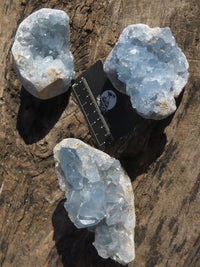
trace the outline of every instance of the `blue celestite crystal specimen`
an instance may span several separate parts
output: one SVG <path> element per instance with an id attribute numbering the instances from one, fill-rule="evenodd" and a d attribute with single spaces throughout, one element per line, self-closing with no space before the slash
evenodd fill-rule
<path id="1" fill-rule="evenodd" d="M 119 38 L 118 42 L 107 58 L 104 65 L 104 69 L 114 86 L 120 91 L 127 94 L 131 97 L 131 102 L 133 107 L 142 117 L 152 119 L 162 119 L 173 113 L 176 109 L 175 99 L 180 93 L 187 82 L 188 78 L 188 63 L 186 57 L 176 43 L 169 28 L 150 28 L 149 26 L 142 24 L 135 24 L 125 28 Z"/>
<path id="2" fill-rule="evenodd" d="M 23 86 L 33 95 L 41 99 L 48 99 L 67 91 L 71 83 L 71 81 L 74 77 L 74 70 L 73 57 L 69 47 L 70 35 L 69 17 L 64 11 L 53 9 L 44 8 L 35 12 L 28 17 L 20 24 L 16 34 L 14 43 L 12 47 L 13 61 L 14 68 Z"/>
<path id="3" fill-rule="evenodd" d="M 58 177 L 61 189 L 65 191 L 66 197 L 65 207 L 72 222 L 79 228 L 83 228 L 87 227 L 90 230 L 95 232 L 95 240 L 93 244 L 97 250 L 99 255 L 104 258 L 111 258 L 122 264 L 126 264 L 133 260 L 135 256 L 134 245 L 134 236 L 135 218 L 134 199 L 131 182 L 129 178 L 124 172 L 118 160 L 111 157 L 105 153 L 89 146 L 81 141 L 76 139 L 65 139 L 54 147 L 54 156 L 56 164 L 56 173 Z"/>

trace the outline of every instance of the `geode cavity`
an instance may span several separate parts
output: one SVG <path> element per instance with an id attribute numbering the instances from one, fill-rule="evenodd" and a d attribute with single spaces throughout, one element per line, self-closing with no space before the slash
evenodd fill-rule
<path id="1" fill-rule="evenodd" d="M 69 17 L 65 12 L 60 10 L 43 8 L 35 12 L 28 17 L 20 24 L 16 34 L 14 43 L 12 47 L 13 61 L 14 68 L 23 86 L 33 95 L 38 98 L 43 99 L 51 98 L 67 91 L 71 83 L 71 81 L 74 77 L 74 70 L 73 57 L 69 47 L 70 36 Z"/>

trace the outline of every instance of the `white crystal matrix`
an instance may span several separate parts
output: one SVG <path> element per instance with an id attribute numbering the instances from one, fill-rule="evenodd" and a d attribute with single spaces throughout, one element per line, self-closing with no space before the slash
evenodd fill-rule
<path id="1" fill-rule="evenodd" d="M 87 227 L 90 230 L 95 232 L 95 240 L 93 244 L 97 250 L 99 255 L 104 258 L 111 258 L 122 264 L 127 264 L 135 258 L 134 241 L 135 213 L 134 204 L 134 199 L 131 182 L 129 178 L 124 172 L 118 160 L 111 157 L 105 153 L 89 146 L 81 141 L 76 139 L 65 139 L 54 147 L 54 156 L 56 164 L 56 173 L 58 177 L 61 189 L 65 191 L 66 197 L 65 207 L 72 222 L 79 228 L 83 228 Z"/>
<path id="2" fill-rule="evenodd" d="M 104 69 L 113 84 L 118 90 L 127 94 L 131 97 L 131 102 L 133 107 L 142 117 L 152 119 L 161 119 L 166 117 L 173 113 L 176 109 L 175 99 L 180 93 L 187 82 L 188 78 L 188 63 L 186 57 L 177 45 L 173 36 L 169 28 L 158 28 L 160 27 L 152 28 L 143 24 L 134 24 L 136 25 L 131 25 L 124 29 L 116 45 L 109 55 L 104 65 Z"/>
<path id="3" fill-rule="evenodd" d="M 33 95 L 41 99 L 46 99 L 51 98 L 67 91 L 71 83 L 71 81 L 74 77 L 74 72 L 73 57 L 70 51 L 69 43 L 70 37 L 69 17 L 64 11 L 53 9 L 44 8 L 35 12 L 26 18 L 19 26 L 16 34 L 14 43 L 12 47 L 13 61 L 14 68 L 23 86 Z"/>

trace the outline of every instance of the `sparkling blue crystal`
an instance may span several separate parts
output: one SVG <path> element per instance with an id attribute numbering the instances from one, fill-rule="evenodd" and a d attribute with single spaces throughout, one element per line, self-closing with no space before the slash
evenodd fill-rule
<path id="1" fill-rule="evenodd" d="M 74 77 L 74 72 L 73 57 L 70 51 L 69 43 L 70 39 L 70 34 L 69 17 L 64 11 L 53 9 L 43 8 L 33 13 L 24 20 L 22 22 L 19 26 L 16 34 L 14 43 L 12 47 L 13 63 L 15 70 L 22 84 L 30 93 L 39 98 L 44 99 L 51 98 L 67 91 L 71 83 L 71 81 Z"/>
<path id="2" fill-rule="evenodd" d="M 64 205 L 72 222 L 79 228 L 87 228 L 95 233 L 95 240 L 94 245 L 101 257 L 106 258 L 109 257 L 123 264 L 127 264 L 134 259 L 134 230 L 135 222 L 134 199 L 131 183 L 129 178 L 124 172 L 119 161 L 100 151 L 91 147 L 79 140 L 75 139 L 65 139 L 54 148 L 54 156 L 56 164 L 56 171 L 59 181 L 61 189 L 65 191 L 66 197 L 66 201 Z"/>
<path id="3" fill-rule="evenodd" d="M 187 82 L 188 76 L 188 63 L 186 57 L 176 43 L 169 28 L 150 28 L 146 25 L 142 24 L 135 24 L 125 28 L 119 38 L 118 42 L 107 58 L 104 65 L 104 69 L 114 86 L 120 91 L 127 94 L 131 97 L 131 102 L 134 109 L 144 118 L 157 119 L 161 119 L 166 117 L 173 113 L 176 109 L 175 99 L 180 93 Z"/>

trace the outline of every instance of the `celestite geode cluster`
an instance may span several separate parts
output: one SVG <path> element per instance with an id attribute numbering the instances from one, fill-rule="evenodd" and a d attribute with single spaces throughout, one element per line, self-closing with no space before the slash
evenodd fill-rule
<path id="1" fill-rule="evenodd" d="M 169 28 L 158 28 L 160 27 L 152 28 L 143 24 L 134 24 L 136 25 L 131 25 L 124 29 L 116 45 L 107 58 L 104 65 L 104 69 L 114 86 L 120 91 L 130 96 L 132 105 L 139 115 L 145 118 L 152 119 L 162 119 L 173 113 L 176 109 L 175 99 L 180 93 L 187 82 L 188 78 L 188 63 L 186 57 L 176 43 Z"/>
<path id="2" fill-rule="evenodd" d="M 33 13 L 29 16 L 19 25 L 12 48 L 13 60 L 13 64 L 16 72 L 23 86 L 34 96 L 41 99 L 48 99 L 63 93 L 67 91 L 71 83 L 71 81 L 74 77 L 74 70 L 73 57 L 70 51 L 70 33 L 69 18 L 65 11 L 53 9 L 43 8 Z"/>
<path id="3" fill-rule="evenodd" d="M 78 139 L 65 139 L 55 146 L 54 151 L 54 156 L 56 164 L 56 173 L 58 177 L 61 189 L 65 192 L 66 198 L 65 207 L 71 220 L 77 228 L 87 228 L 95 232 L 95 240 L 93 244 L 97 250 L 99 255 L 104 258 L 111 258 L 122 264 L 127 264 L 135 258 L 134 241 L 135 213 L 134 204 L 134 197 L 130 179 L 121 167 L 120 162 L 103 152 L 91 147 Z"/>

